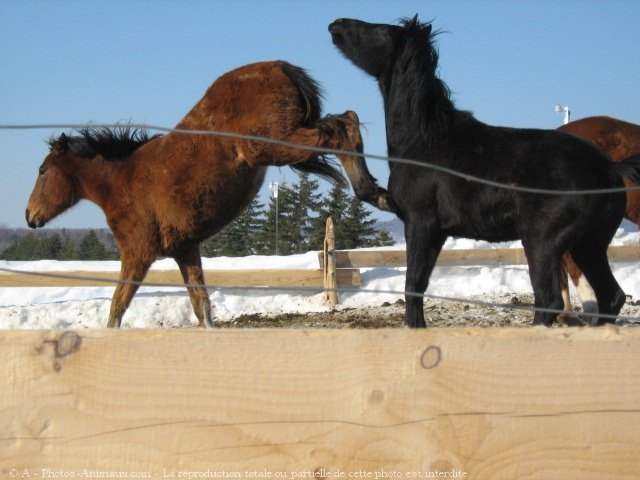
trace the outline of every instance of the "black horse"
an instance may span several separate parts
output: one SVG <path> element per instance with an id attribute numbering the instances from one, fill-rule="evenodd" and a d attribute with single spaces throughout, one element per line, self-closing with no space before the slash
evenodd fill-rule
<path id="1" fill-rule="evenodd" d="M 622 175 L 640 181 L 640 161 L 612 162 L 596 148 L 578 138 L 557 131 L 495 127 L 479 122 L 470 113 L 457 110 L 450 99 L 449 89 L 436 75 L 438 54 L 433 45 L 432 25 L 417 22 L 417 16 L 398 25 L 373 24 L 351 19 L 338 19 L 329 26 L 334 45 L 353 63 L 377 79 L 384 101 L 388 152 L 390 156 L 419 160 L 492 181 L 519 187 L 569 191 L 623 187 Z M 425 327 L 422 297 L 443 244 L 448 236 L 498 241 L 521 239 L 525 250 L 537 308 L 533 323 L 550 325 L 558 314 L 547 310 L 559 310 L 563 307 L 558 274 L 563 253 L 569 251 L 586 276 L 596 293 L 600 313 L 618 315 L 626 297 L 612 274 L 605 251 L 625 212 L 625 193 L 590 195 L 584 194 L 562 195 L 534 193 L 498 188 L 419 166 L 391 162 L 388 188 L 393 208 L 404 223 L 407 247 L 406 291 L 419 294 L 407 294 L 405 320 L 410 327 Z"/>

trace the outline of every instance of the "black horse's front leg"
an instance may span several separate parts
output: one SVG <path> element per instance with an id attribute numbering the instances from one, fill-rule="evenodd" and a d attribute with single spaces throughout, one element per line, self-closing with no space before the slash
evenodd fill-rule
<path id="1" fill-rule="evenodd" d="M 424 293 L 428 287 L 429 279 L 446 237 L 435 225 L 426 223 L 423 219 L 409 219 L 405 224 L 405 235 L 407 243 L 407 267 L 405 287 L 405 297 L 406 301 L 405 320 L 406 325 L 412 328 L 422 328 L 426 327 L 424 316 Z"/>

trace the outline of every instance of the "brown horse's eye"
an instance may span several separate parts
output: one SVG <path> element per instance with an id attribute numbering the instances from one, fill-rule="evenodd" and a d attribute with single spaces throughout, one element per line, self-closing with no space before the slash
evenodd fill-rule
<path id="1" fill-rule="evenodd" d="M 38 172 L 40 176 L 44 174 L 45 173 L 45 169 L 44 166 L 41 166 L 38 171 Z"/>

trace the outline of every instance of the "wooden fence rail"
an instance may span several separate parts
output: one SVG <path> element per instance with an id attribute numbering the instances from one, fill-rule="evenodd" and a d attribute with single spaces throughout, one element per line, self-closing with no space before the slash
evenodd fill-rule
<path id="1" fill-rule="evenodd" d="M 323 252 L 318 252 L 320 269 L 255 269 L 233 270 L 205 270 L 205 282 L 210 285 L 226 287 L 261 286 L 309 286 L 327 290 L 326 298 L 330 305 L 338 304 L 338 296 L 335 289 L 341 287 L 357 287 L 361 286 L 360 268 L 377 267 L 406 267 L 406 252 L 402 250 L 361 250 L 345 251 L 335 250 L 329 234 Z M 120 272 L 85 271 L 47 272 L 46 273 L 87 278 L 58 278 L 40 275 L 32 275 L 0 272 L 0 287 L 57 287 L 104 286 L 109 284 L 94 279 L 117 280 Z M 443 250 L 438 259 L 437 266 L 461 266 L 484 265 L 493 266 L 527 264 L 523 249 L 512 248 L 510 249 L 473 249 Z M 611 246 L 608 252 L 610 261 L 621 262 L 640 261 L 640 246 Z M 150 270 L 144 281 L 151 283 L 182 284 L 183 280 L 178 270 Z"/>
<path id="2" fill-rule="evenodd" d="M 438 258 L 437 266 L 462 266 L 485 265 L 489 266 L 512 265 L 521 265 L 527 263 L 523 248 L 510 248 L 506 249 L 465 249 L 443 250 Z M 397 267 L 406 267 L 406 250 L 336 250 L 336 268 Z M 627 245 L 625 246 L 611 246 L 608 250 L 609 260 L 613 262 L 623 262 L 640 261 L 640 245 Z M 321 254 L 319 256 L 320 267 L 324 267 Z"/>
<path id="3" fill-rule="evenodd" d="M 324 271 L 320 269 L 245 269 L 241 270 L 204 270 L 205 282 L 210 285 L 230 287 L 235 286 L 317 286 L 321 291 L 324 286 Z M 87 277 L 87 279 L 57 278 L 46 276 L 0 272 L 0 287 L 32 287 L 36 286 L 47 287 L 106 286 L 114 285 L 112 283 L 96 281 L 94 278 L 116 281 L 119 277 L 119 272 L 85 271 L 59 271 L 46 273 L 65 276 Z M 150 270 L 145 278 L 145 282 L 153 283 L 182 284 L 183 280 L 178 269 L 174 270 Z M 336 273 L 338 285 L 357 287 L 361 284 L 359 269 L 341 269 Z"/>
<path id="4" fill-rule="evenodd" d="M 449 472 L 448 478 L 475 480 L 534 479 L 638 479 L 640 460 L 640 329 L 596 328 L 592 329 L 432 329 L 425 331 L 393 330 L 273 330 L 231 331 L 164 330 L 0 331 L 0 478 L 181 478 L 412 478 L 444 478 L 435 472 Z"/>

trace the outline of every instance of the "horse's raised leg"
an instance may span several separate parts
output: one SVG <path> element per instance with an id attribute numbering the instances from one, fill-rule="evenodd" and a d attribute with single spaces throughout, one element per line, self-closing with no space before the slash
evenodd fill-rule
<path id="1" fill-rule="evenodd" d="M 128 284 L 119 283 L 116 287 L 112 300 L 107 328 L 119 328 L 121 325 L 122 318 L 132 299 L 139 287 L 138 284 Z M 124 251 L 121 254 L 121 267 L 120 280 L 139 282 L 143 280 L 153 260 L 143 260 L 131 255 L 127 255 Z"/>
<path id="2" fill-rule="evenodd" d="M 212 326 L 210 301 L 207 289 L 204 286 L 205 285 L 198 243 L 174 256 L 186 285 L 204 285 L 200 287 L 187 286 L 188 291 L 194 312 L 199 322 L 199 327 L 204 327 L 208 328 Z"/>
<path id="3" fill-rule="evenodd" d="M 334 117 L 327 117 L 319 122 L 319 129 L 345 130 L 346 136 L 345 144 L 339 144 L 334 147 L 339 150 L 352 150 L 361 155 L 336 154 L 336 157 L 340 160 L 358 199 L 366 202 L 381 210 L 388 211 L 394 211 L 393 205 L 388 194 L 387 190 L 377 185 L 377 180 L 370 173 L 363 155 L 364 150 L 359 121 L 357 114 L 352 111 L 347 111 L 342 115 Z"/>
<path id="4" fill-rule="evenodd" d="M 425 223 L 423 218 L 413 218 L 405 222 L 405 234 L 407 245 L 407 267 L 405 285 L 405 298 L 406 302 L 405 317 L 405 325 L 414 328 L 423 328 L 427 326 L 424 317 L 424 300 L 423 295 L 428 286 L 429 279 L 446 238 L 432 225 Z"/>
<path id="5" fill-rule="evenodd" d="M 330 149 L 352 151 L 356 153 L 363 153 L 363 143 L 360 134 L 358 118 L 356 112 L 348 111 L 338 116 L 329 116 L 317 122 L 315 128 L 298 128 L 282 139 L 290 143 L 297 145 Z M 391 203 L 387 198 L 388 194 L 386 190 L 378 186 L 374 177 L 370 174 L 362 157 L 346 155 L 337 155 L 343 165 L 352 184 L 357 197 L 383 210 L 393 211 Z M 243 160 L 254 166 L 280 166 L 304 162 L 316 157 L 321 153 L 282 145 L 269 144 L 259 146 L 254 154 L 251 148 L 244 150 L 239 148 L 243 155 Z"/>

